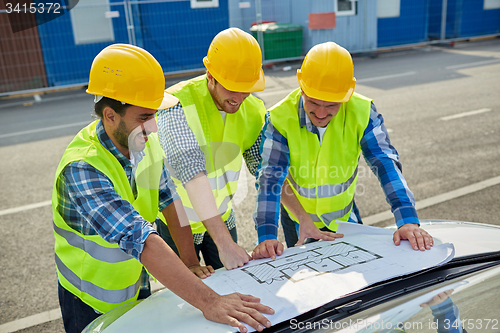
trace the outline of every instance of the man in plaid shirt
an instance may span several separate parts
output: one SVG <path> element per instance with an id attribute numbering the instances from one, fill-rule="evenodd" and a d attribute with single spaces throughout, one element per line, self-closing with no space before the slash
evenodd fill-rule
<path id="1" fill-rule="evenodd" d="M 96 96 L 94 110 L 99 119 L 81 130 L 67 148 L 57 169 L 53 195 L 53 221 L 55 241 L 55 259 L 58 277 L 59 299 L 65 330 L 69 332 L 80 332 L 98 316 L 119 306 L 150 295 L 148 271 L 165 286 L 189 303 L 201 310 L 207 319 L 231 325 L 245 333 L 244 322 L 260 331 L 271 324 L 260 312 L 272 314 L 273 310 L 259 303 L 258 299 L 249 295 L 233 294 L 220 296 L 204 284 L 197 276 L 204 277 L 210 270 L 200 265 L 193 248 L 191 229 L 181 227 L 187 224 L 187 217 L 164 164 L 162 149 L 155 134 L 157 129 L 154 117 L 158 109 L 174 106 L 179 100 L 164 92 L 165 81 L 162 68 L 153 56 L 141 48 L 125 44 L 114 44 L 101 51 L 93 61 L 87 92 Z M 181 260 L 161 238 L 152 226 L 160 212 L 166 219 L 181 255 Z"/>
<path id="2" fill-rule="evenodd" d="M 250 260 L 250 256 L 237 242 L 235 218 L 231 200 L 237 190 L 237 185 L 243 158 L 251 174 L 253 175 L 260 160 L 259 150 L 261 129 L 264 122 L 265 108 L 264 103 L 249 93 L 265 90 L 265 85 L 262 67 L 262 57 L 260 48 L 253 36 L 237 28 L 228 28 L 215 36 L 203 61 L 207 69 L 206 74 L 190 80 L 181 82 L 167 89 L 181 101 L 173 107 L 158 112 L 159 137 L 166 154 L 167 161 L 173 169 L 173 176 L 193 231 L 193 240 L 197 254 L 202 254 L 206 264 L 216 269 L 223 267 L 230 269 L 242 266 Z M 159 224 L 160 234 L 171 247 L 176 250 L 171 234 L 165 225 Z"/>
<path id="3" fill-rule="evenodd" d="M 415 250 L 429 250 L 433 244 L 432 237 L 424 230 L 420 228 L 413 195 L 402 174 L 398 153 L 391 144 L 381 116 L 377 111 L 372 100 L 354 92 L 355 82 L 352 59 L 347 50 L 332 42 L 317 45 L 310 50 L 297 74 L 300 87 L 269 110 L 263 130 L 261 149 L 262 159 L 256 174 L 257 202 L 254 216 L 260 244 L 253 251 L 253 258 L 275 257 L 283 252 L 283 245 L 277 241 L 278 220 L 280 215 L 287 246 L 301 245 L 307 239 L 333 240 L 344 235 L 334 233 L 337 220 L 361 223 L 361 218 L 354 202 L 354 193 L 358 176 L 358 161 L 361 153 L 379 180 L 392 209 L 398 228 L 393 238 L 395 244 L 399 245 L 401 240 L 409 240 Z"/>

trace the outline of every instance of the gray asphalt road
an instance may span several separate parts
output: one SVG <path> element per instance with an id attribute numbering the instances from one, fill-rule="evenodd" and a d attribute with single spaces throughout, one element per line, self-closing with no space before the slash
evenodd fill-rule
<path id="1" fill-rule="evenodd" d="M 405 177 L 415 195 L 421 218 L 428 218 L 472 221 L 500 225 L 500 187 L 499 183 L 500 141 L 500 39 L 455 44 L 455 48 L 443 47 L 428 47 L 380 54 L 377 58 L 355 57 L 356 91 L 372 98 L 383 115 L 393 143 L 400 153 Z M 6 323 L 58 308 L 56 278 L 53 256 L 53 242 L 50 201 L 55 169 L 66 146 L 79 129 L 92 120 L 92 97 L 78 90 L 43 95 L 40 103 L 31 98 L 0 100 L 0 227 L 3 232 L 3 245 L 0 257 L 0 332 L 6 331 Z M 256 94 L 270 107 L 298 85 L 294 73 L 301 63 L 291 62 L 266 69 L 266 91 Z M 377 180 L 362 161 L 365 171 L 361 174 L 356 200 L 364 218 L 389 210 Z M 236 206 L 240 244 L 251 252 L 256 239 L 251 216 L 254 208 L 255 194 L 252 177 L 247 174 L 246 199 Z M 62 332 L 62 323 L 59 319 L 44 324 L 24 329 L 21 332 Z M 378 218 L 375 224 L 386 225 L 393 223 L 392 219 Z M 485 188 L 478 190 L 469 189 L 481 182 Z M 40 204 L 38 208 L 27 209 L 22 206 Z M 283 71 L 284 66 L 291 66 L 293 70 Z M 177 79 L 169 79 L 167 83 L 176 83 Z M 463 194 L 454 197 L 458 190 Z"/>

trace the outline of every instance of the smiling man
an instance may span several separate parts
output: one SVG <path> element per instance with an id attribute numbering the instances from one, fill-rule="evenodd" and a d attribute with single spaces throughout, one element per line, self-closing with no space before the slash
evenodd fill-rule
<path id="1" fill-rule="evenodd" d="M 155 119 L 156 110 L 170 107 L 178 103 L 178 99 L 164 92 L 165 80 L 161 66 L 151 54 L 138 47 L 126 44 L 115 44 L 105 48 L 94 59 L 90 72 L 90 79 L 87 92 L 96 96 L 94 110 L 98 119 L 80 131 L 68 146 L 57 169 L 52 199 L 55 242 L 55 258 L 57 271 L 59 300 L 66 332 L 80 332 L 91 322 L 103 313 L 121 305 L 150 296 L 149 274 L 186 301 L 201 310 L 205 318 L 237 327 L 243 332 L 247 330 L 240 320 L 260 331 L 271 324 L 259 311 L 271 314 L 271 309 L 259 303 L 258 299 L 248 295 L 235 294 L 220 296 L 208 287 L 196 276 L 205 277 L 209 270 L 201 266 L 194 252 L 191 229 L 183 226 L 188 224 L 182 205 L 163 161 L 163 152 L 157 138 L 149 135 L 157 131 Z M 180 253 L 181 260 L 160 237 L 152 225 L 157 219 L 160 211 L 166 220 Z"/>
<path id="2" fill-rule="evenodd" d="M 249 34 L 237 28 L 230 28 L 219 33 L 214 38 L 203 61 L 207 70 L 206 74 L 190 80 L 182 82 L 166 90 L 181 100 L 178 105 L 158 112 L 159 136 L 169 164 L 174 169 L 173 175 L 193 231 L 196 254 L 202 253 L 206 264 L 216 269 L 222 267 L 231 269 L 242 266 L 249 261 L 250 257 L 244 249 L 237 244 L 237 237 L 234 212 L 231 205 L 231 198 L 235 195 L 243 157 L 250 172 L 253 175 L 260 160 L 259 150 L 260 134 L 264 121 L 265 110 L 264 103 L 249 93 L 265 90 L 261 50 L 256 40 Z M 159 230 L 162 237 L 175 250 L 175 245 L 168 229 L 165 225 L 160 225 Z"/>
<path id="3" fill-rule="evenodd" d="M 262 160 L 256 175 L 258 192 L 256 210 L 254 216 L 260 242 L 252 253 L 254 258 L 275 257 L 283 252 L 283 245 L 277 241 L 278 219 L 280 215 L 287 246 L 302 245 L 306 239 L 334 240 L 344 235 L 334 233 L 337 226 L 336 221 L 363 223 L 353 199 L 358 175 L 358 163 L 361 152 L 373 172 L 377 175 L 393 213 L 398 227 L 393 238 L 395 244 L 399 245 L 401 240 L 409 240 L 415 250 L 429 250 L 433 244 L 432 238 L 425 230 L 420 229 L 413 196 L 402 174 L 398 154 L 390 142 L 382 116 L 378 113 L 372 100 L 354 92 L 355 84 L 352 58 L 347 50 L 332 42 L 328 42 L 314 46 L 306 56 L 301 67 L 296 73 L 300 87 L 270 109 L 264 126 L 262 140 Z"/>

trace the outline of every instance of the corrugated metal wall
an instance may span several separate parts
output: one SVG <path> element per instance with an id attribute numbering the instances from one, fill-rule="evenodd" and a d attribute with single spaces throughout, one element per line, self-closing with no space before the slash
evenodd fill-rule
<path id="1" fill-rule="evenodd" d="M 364 52 L 377 49 L 377 2 L 370 0 L 360 0 L 353 2 L 357 7 L 356 15 L 336 16 L 336 28 L 330 29 L 309 30 L 308 25 L 309 13 L 326 13 L 334 11 L 334 0 L 261 0 L 262 21 L 275 21 L 279 23 L 291 23 L 301 25 L 303 29 L 303 55 L 314 45 L 328 41 L 333 41 L 343 46 L 351 52 Z M 252 22 L 256 21 L 257 17 L 255 0 L 243 1 L 249 5 L 241 7 L 241 0 L 229 0 L 230 25 L 249 31 Z"/>
<path id="2" fill-rule="evenodd" d="M 361 0 L 352 2 L 356 7 L 356 15 L 337 16 L 336 21 L 336 28 L 332 29 L 316 30 L 306 30 L 304 35 L 305 41 L 305 52 L 315 45 L 328 41 L 333 41 L 344 47 L 351 52 L 367 52 L 376 49 L 377 45 L 377 5 L 376 1 L 368 0 Z M 296 0 L 292 0 L 296 3 L 301 3 L 309 6 L 304 8 L 296 15 L 301 15 L 303 21 L 307 22 L 309 13 L 314 13 L 329 12 L 333 11 L 333 1 L 327 0 L 304 1 Z"/>
<path id="3" fill-rule="evenodd" d="M 33 89 L 47 87 L 47 81 L 39 39 L 37 27 L 21 31 L 13 34 L 8 17 L 6 13 L 0 13 L 0 93 L 12 91 Z"/>

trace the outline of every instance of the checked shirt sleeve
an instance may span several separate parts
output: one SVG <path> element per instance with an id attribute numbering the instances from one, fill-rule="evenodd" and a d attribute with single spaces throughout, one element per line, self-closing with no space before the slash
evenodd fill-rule
<path id="1" fill-rule="evenodd" d="M 159 138 L 166 155 L 167 161 L 170 166 L 174 171 L 174 176 L 181 181 L 183 185 L 193 178 L 197 173 L 204 172 L 206 175 L 205 162 L 205 157 L 199 145 L 195 135 L 190 128 L 187 122 L 182 106 L 179 102 L 178 104 L 171 108 L 158 111 L 157 121 Z"/>
<path id="2" fill-rule="evenodd" d="M 119 196 L 115 190 L 111 181 L 102 173 L 87 163 L 80 161 L 68 165 L 63 172 L 69 199 L 78 212 L 78 216 L 91 226 L 103 239 L 112 244 L 118 244 L 123 251 L 140 261 L 140 257 L 143 250 L 146 238 L 152 233 L 157 233 L 149 222 L 143 219 L 130 203 Z"/>
<path id="3" fill-rule="evenodd" d="M 460 312 L 457 306 L 452 302 L 451 298 L 447 298 L 444 302 L 430 307 L 433 316 L 433 320 L 437 325 L 438 328 L 437 333 L 462 333 L 463 329 L 462 322 L 460 318 Z"/>
<path id="4" fill-rule="evenodd" d="M 171 177 L 169 172 L 167 168 L 164 163 L 163 170 L 160 181 L 159 194 L 159 211 L 161 211 L 174 201 L 180 198 L 176 190 L 176 186 Z"/>
<path id="5" fill-rule="evenodd" d="M 253 216 L 258 234 L 258 243 L 270 239 L 277 239 L 280 205 L 281 189 L 289 168 L 289 154 L 288 141 L 273 125 L 270 121 L 269 113 L 267 113 L 263 130 L 262 131 L 262 139 L 260 147 L 262 158 L 256 172 L 256 179 L 257 199 L 255 211 Z"/>
<path id="6" fill-rule="evenodd" d="M 370 117 L 368 125 L 364 132 L 364 135 L 360 143 L 364 157 L 368 165 L 378 178 L 386 197 L 386 201 L 390 204 L 392 213 L 394 214 L 396 222 L 398 228 L 407 223 L 419 223 L 415 205 L 414 195 L 410 190 L 405 179 L 402 174 L 402 166 L 399 160 L 399 156 L 396 150 L 391 144 L 384 122 L 382 115 L 378 113 L 372 102 Z"/>
<path id="7" fill-rule="evenodd" d="M 251 175 L 255 176 L 256 171 L 261 159 L 260 151 L 260 147 L 262 136 L 262 132 L 261 132 L 258 137 L 255 143 L 248 149 L 243 153 L 243 157 L 246 163 L 248 169 Z"/>

